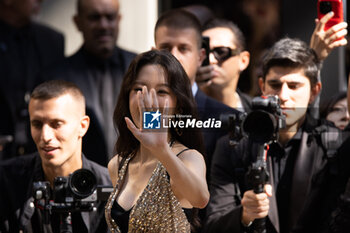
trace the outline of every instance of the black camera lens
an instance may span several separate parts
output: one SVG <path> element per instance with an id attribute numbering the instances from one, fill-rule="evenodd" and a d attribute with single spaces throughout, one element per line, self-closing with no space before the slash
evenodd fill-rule
<path id="1" fill-rule="evenodd" d="M 79 169 L 72 174 L 70 180 L 69 185 L 73 193 L 76 197 L 81 199 L 85 198 L 89 196 L 95 191 L 97 182 L 96 179 L 95 175 L 89 170 L 85 169 Z"/>
<path id="2" fill-rule="evenodd" d="M 277 129 L 278 131 L 278 123 L 276 118 L 271 114 L 265 111 L 261 110 L 257 110 L 252 112 L 251 112 L 246 118 L 243 124 L 243 129 L 248 135 L 248 137 L 257 143 L 266 143 L 273 139 Z"/>
<path id="3" fill-rule="evenodd" d="M 332 6 L 331 2 L 325 1 L 324 2 L 320 2 L 320 13 L 322 14 L 326 14 L 331 11 L 332 11 Z"/>

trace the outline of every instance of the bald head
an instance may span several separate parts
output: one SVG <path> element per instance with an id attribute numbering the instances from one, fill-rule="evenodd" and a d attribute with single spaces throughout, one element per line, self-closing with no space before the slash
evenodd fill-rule
<path id="1" fill-rule="evenodd" d="M 113 54 L 117 39 L 119 30 L 119 23 L 120 19 L 119 8 L 119 0 L 78 0 L 77 7 L 77 13 L 74 17 L 74 21 L 78 29 L 82 34 L 84 41 L 83 49 L 89 53 L 101 59 L 106 59 L 110 58 Z"/>
<path id="2" fill-rule="evenodd" d="M 91 4 L 91 0 L 77 0 L 77 14 L 81 14 L 86 8 L 87 7 Z M 119 0 L 112 0 L 107 2 L 111 2 L 113 4 L 114 8 L 118 10 L 119 12 L 119 8 L 120 4 L 119 5 Z M 102 2 L 105 0 L 95 0 L 95 2 Z"/>

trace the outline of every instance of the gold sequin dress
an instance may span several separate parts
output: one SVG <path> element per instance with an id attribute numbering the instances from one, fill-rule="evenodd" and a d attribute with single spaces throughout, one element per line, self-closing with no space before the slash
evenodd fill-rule
<path id="1" fill-rule="evenodd" d="M 128 226 L 128 232 L 148 232 L 152 233 L 167 232 L 171 233 L 176 232 L 186 233 L 190 232 L 190 225 L 182 208 L 179 202 L 172 191 L 169 179 L 165 167 L 159 162 L 158 162 L 145 189 L 143 191 L 141 195 L 132 209 L 130 214 Z M 120 233 L 119 227 L 111 216 L 111 210 L 116 198 L 118 195 L 123 183 L 128 166 L 128 164 L 132 156 L 130 155 L 125 161 L 119 172 L 119 178 L 113 192 L 111 194 L 105 208 L 105 217 L 110 230 L 114 233 Z"/>

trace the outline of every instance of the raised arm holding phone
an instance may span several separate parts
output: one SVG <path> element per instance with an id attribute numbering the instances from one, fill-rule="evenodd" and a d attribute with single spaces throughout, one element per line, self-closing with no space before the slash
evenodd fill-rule
<path id="1" fill-rule="evenodd" d="M 342 1 L 340 0 L 332 1 L 328 1 L 318 0 L 318 17 L 315 21 L 316 25 L 310 41 L 310 47 L 315 50 L 319 60 L 322 61 L 327 58 L 330 53 L 333 49 L 347 44 L 347 40 L 345 37 L 347 34 L 347 23 L 343 22 L 343 18 Z"/>

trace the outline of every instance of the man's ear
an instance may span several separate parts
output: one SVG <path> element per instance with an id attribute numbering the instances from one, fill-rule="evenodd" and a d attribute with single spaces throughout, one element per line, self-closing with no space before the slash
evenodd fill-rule
<path id="1" fill-rule="evenodd" d="M 73 17 L 73 21 L 75 25 L 79 32 L 80 30 L 81 32 L 81 26 L 80 17 L 78 15 L 74 15 Z"/>
<path id="2" fill-rule="evenodd" d="M 198 66 L 199 68 L 202 64 L 202 63 L 206 57 L 206 52 L 204 48 L 201 48 L 199 51 L 199 59 L 198 63 L 199 62 Z"/>
<path id="3" fill-rule="evenodd" d="M 89 116 L 86 115 L 82 117 L 80 121 L 80 127 L 81 125 L 80 129 L 79 136 L 82 137 L 85 135 L 89 127 L 90 121 L 90 120 Z"/>
<path id="4" fill-rule="evenodd" d="M 310 98 L 309 103 L 315 102 L 314 101 L 319 94 L 321 90 L 322 86 L 321 82 L 317 82 L 316 85 L 311 88 Z"/>
<path id="5" fill-rule="evenodd" d="M 245 51 L 241 52 L 239 56 L 240 56 L 239 61 L 239 66 L 240 72 L 244 71 L 248 66 L 250 61 L 250 53 L 248 51 Z"/>
<path id="6" fill-rule="evenodd" d="M 265 86 L 264 79 L 261 77 L 259 77 L 258 82 L 260 89 L 263 95 L 265 92 Z"/>

